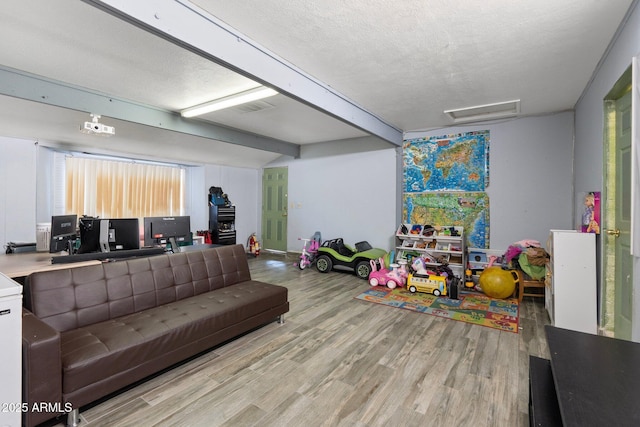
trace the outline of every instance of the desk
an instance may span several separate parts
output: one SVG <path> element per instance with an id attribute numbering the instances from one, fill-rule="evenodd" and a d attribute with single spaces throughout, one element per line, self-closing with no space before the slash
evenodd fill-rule
<path id="1" fill-rule="evenodd" d="M 551 358 L 550 360 L 557 399 L 564 426 L 640 426 L 640 406 L 637 399 L 640 394 L 640 343 L 621 340 L 559 328 L 549 325 L 545 326 Z"/>
<path id="2" fill-rule="evenodd" d="M 25 252 L 27 253 L 5 254 L 0 255 L 0 271 L 10 278 L 17 279 L 25 277 L 34 272 L 68 268 L 73 267 L 101 264 L 101 261 L 95 260 L 86 261 L 69 264 L 52 264 L 51 259 L 54 254 L 42 252 Z"/>

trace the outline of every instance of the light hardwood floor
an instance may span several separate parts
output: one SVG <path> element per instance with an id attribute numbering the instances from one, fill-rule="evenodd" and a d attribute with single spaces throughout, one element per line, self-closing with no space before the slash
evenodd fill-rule
<path id="1" fill-rule="evenodd" d="M 283 325 L 274 322 L 228 343 L 81 412 L 82 426 L 339 426 L 528 426 L 528 358 L 530 354 L 549 358 L 543 327 L 549 321 L 542 302 L 526 297 L 520 309 L 520 332 L 516 334 L 360 301 L 353 298 L 368 288 L 367 282 L 343 272 L 320 273 L 313 269 L 301 271 L 292 265 L 295 259 L 277 255 L 263 254 L 249 260 L 254 279 L 282 285 L 289 289 L 290 310 Z"/>

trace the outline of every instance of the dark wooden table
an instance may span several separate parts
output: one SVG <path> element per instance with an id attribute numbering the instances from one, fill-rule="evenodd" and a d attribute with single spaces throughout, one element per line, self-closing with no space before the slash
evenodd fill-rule
<path id="1" fill-rule="evenodd" d="M 545 325 L 550 354 L 550 358 L 556 392 L 564 426 L 640 426 L 640 344 L 632 342 L 563 329 Z"/>

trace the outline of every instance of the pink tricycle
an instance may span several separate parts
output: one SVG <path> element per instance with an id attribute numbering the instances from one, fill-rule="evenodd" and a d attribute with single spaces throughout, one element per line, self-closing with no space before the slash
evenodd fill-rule
<path id="1" fill-rule="evenodd" d="M 407 276 L 406 265 L 406 261 L 400 260 L 396 263 L 390 264 L 391 270 L 384 268 L 384 262 L 382 258 L 377 263 L 374 259 L 370 261 L 372 271 L 369 276 L 369 282 L 371 286 L 385 285 L 392 290 L 398 286 L 402 287 L 406 284 Z"/>
<path id="2" fill-rule="evenodd" d="M 298 238 L 298 240 L 303 240 L 303 245 L 302 252 L 298 261 L 297 265 L 300 270 L 302 270 L 309 266 L 313 265 L 317 257 L 318 249 L 321 242 L 320 233 L 316 232 L 312 238 L 308 239 Z"/>

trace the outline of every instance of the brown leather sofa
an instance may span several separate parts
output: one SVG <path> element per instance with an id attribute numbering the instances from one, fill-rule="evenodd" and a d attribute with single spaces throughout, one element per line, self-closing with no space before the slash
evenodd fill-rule
<path id="1" fill-rule="evenodd" d="M 69 424 L 76 424 L 81 407 L 250 330 L 275 320 L 283 322 L 283 314 L 289 311 L 288 295 L 285 287 L 252 280 L 243 246 L 235 245 L 198 251 L 126 260 L 96 265 L 33 273 L 25 281 L 23 320 L 23 399 L 29 409 L 35 405 L 40 409 L 23 413 L 23 425 L 36 425 L 66 412 Z"/>

